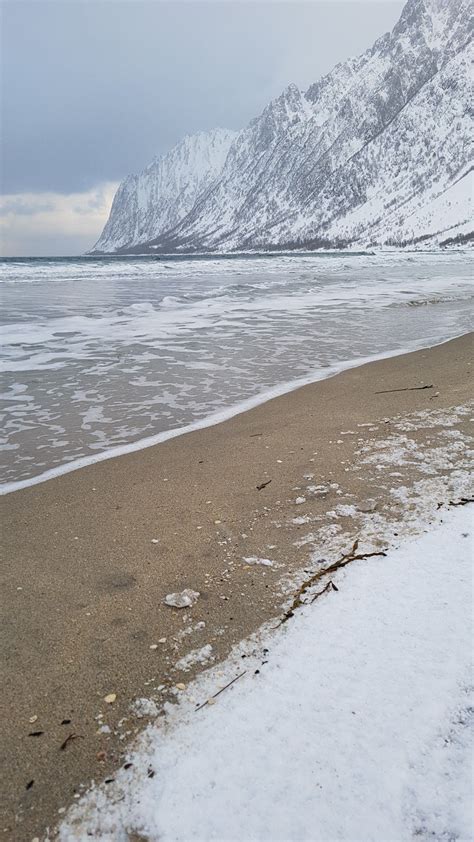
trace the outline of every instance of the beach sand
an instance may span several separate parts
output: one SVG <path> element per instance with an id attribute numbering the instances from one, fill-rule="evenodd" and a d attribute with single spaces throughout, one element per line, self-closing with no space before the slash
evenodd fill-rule
<path id="1" fill-rule="evenodd" d="M 282 611 L 281 577 L 304 568 L 318 539 L 300 542 L 312 522 L 316 532 L 331 522 L 327 512 L 337 506 L 385 506 L 395 483 L 410 485 L 420 479 L 413 465 L 376 473 L 375 465 L 363 464 L 352 470 L 365 443 L 373 447 L 386 436 L 392 419 L 425 410 L 430 413 L 466 403 L 472 396 L 472 334 L 436 347 L 365 365 L 275 399 L 213 427 L 190 433 L 138 452 L 100 463 L 2 498 L 3 583 L 1 589 L 3 673 L 2 713 L 3 781 L 2 827 L 4 839 L 30 840 L 58 822 L 63 811 L 91 780 L 100 781 L 123 763 L 127 743 L 148 720 L 130 713 L 131 701 L 146 696 L 151 685 L 187 682 L 203 665 L 186 672 L 172 669 L 178 659 L 210 642 L 218 661 L 227 655 L 231 646 Z M 185 613 L 163 605 L 165 594 L 185 588 L 201 592 L 197 604 Z M 436 421 L 410 433 L 421 451 L 432 438 Z M 251 557 L 275 559 L 277 567 L 247 565 L 243 559 Z M 180 632 L 203 621 L 206 627 L 184 635 Z M 393 519 L 403 518 L 403 506 L 393 507 Z M 351 532 L 350 509 L 341 522 Z M 112 705 L 102 701 L 107 694 L 117 694 Z M 322 485 L 325 492 L 307 490 Z M 112 732 L 100 731 L 101 722 Z"/>

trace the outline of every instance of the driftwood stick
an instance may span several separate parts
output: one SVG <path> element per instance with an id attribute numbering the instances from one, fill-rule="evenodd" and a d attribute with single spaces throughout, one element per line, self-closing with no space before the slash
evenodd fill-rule
<path id="1" fill-rule="evenodd" d="M 244 671 L 235 677 L 223 687 L 218 691 L 210 697 L 214 699 L 230 686 L 243 676 L 248 671 L 244 670 Z M 205 702 L 198 706 L 195 710 L 197 711 L 201 709 L 208 704 L 209 700 L 208 698 Z"/>
<path id="2" fill-rule="evenodd" d="M 427 385 L 416 387 L 411 387 L 392 389 L 377 391 L 373 394 L 383 394 L 388 393 L 408 391 L 421 390 L 432 389 L 434 385 Z"/>

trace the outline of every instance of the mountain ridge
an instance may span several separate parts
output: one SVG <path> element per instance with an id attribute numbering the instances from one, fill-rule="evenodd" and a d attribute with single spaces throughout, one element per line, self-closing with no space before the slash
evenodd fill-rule
<path id="1" fill-rule="evenodd" d="M 340 63 L 304 92 L 292 83 L 240 132 L 220 130 L 199 134 L 199 155 L 180 168 L 184 178 L 178 181 L 172 165 L 184 141 L 137 176 L 128 176 L 118 189 L 107 224 L 93 251 L 138 252 L 230 251 L 244 249 L 381 245 L 453 240 L 472 237 L 470 162 L 472 158 L 469 64 L 473 49 L 469 22 L 470 0 L 408 0 L 392 32 L 383 34 L 364 54 Z M 209 162 L 200 179 L 192 169 L 202 156 Z M 215 132 L 223 132 L 217 142 Z"/>

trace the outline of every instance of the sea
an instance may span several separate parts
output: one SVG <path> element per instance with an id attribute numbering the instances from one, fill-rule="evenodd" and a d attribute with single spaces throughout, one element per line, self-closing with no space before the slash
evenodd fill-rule
<path id="1" fill-rule="evenodd" d="M 187 430 L 215 423 L 272 397 L 365 361 L 433 345 L 472 330 L 472 263 L 468 251 L 247 254 L 215 256 L 9 258 L 0 260 L 1 332 L 1 493 L 6 493 L 105 458 L 144 447 Z"/>

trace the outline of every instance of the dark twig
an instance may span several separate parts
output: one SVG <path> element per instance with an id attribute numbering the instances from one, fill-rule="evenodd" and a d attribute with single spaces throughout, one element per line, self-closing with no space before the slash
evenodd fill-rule
<path id="1" fill-rule="evenodd" d="M 467 498 L 463 497 L 458 501 L 450 501 L 447 505 L 451 507 L 462 506 L 474 502 L 474 497 Z"/>
<path id="2" fill-rule="evenodd" d="M 359 543 L 358 538 L 354 543 L 350 551 L 328 567 L 319 570 L 303 583 L 297 592 L 290 607 L 283 616 L 279 624 L 280 625 L 284 623 L 294 615 L 294 611 L 304 603 L 302 599 L 306 592 L 319 581 L 337 570 L 356 560 L 361 560 L 377 556 L 386 556 L 386 552 L 382 551 L 356 554 Z M 321 591 L 317 596 L 319 596 L 325 591 Z"/>
<path id="3" fill-rule="evenodd" d="M 85 738 L 81 735 L 73 733 L 70 733 L 63 742 L 60 747 L 60 750 L 65 750 L 70 742 L 77 739 L 81 739 Z"/>
<path id="4" fill-rule="evenodd" d="M 434 385 L 426 385 L 418 387 L 412 387 L 393 389 L 377 391 L 376 390 L 375 394 L 383 394 L 388 393 L 408 391 L 421 390 L 432 389 Z"/>
<path id="5" fill-rule="evenodd" d="M 330 589 L 338 590 L 337 589 L 333 584 L 331 579 L 323 589 L 315 594 L 314 595 L 310 601 L 311 604 L 317 599 Z"/>
<path id="6" fill-rule="evenodd" d="M 269 480 L 262 483 L 256 486 L 256 489 L 259 491 L 263 489 L 270 484 L 272 480 L 270 478 Z"/>
<path id="7" fill-rule="evenodd" d="M 211 698 L 215 698 L 221 694 L 225 690 L 243 676 L 247 672 L 245 669 L 244 671 L 232 679 L 231 681 L 210 697 Z M 208 698 L 205 702 L 198 706 L 195 710 L 197 711 L 201 709 L 208 704 L 209 700 Z"/>

